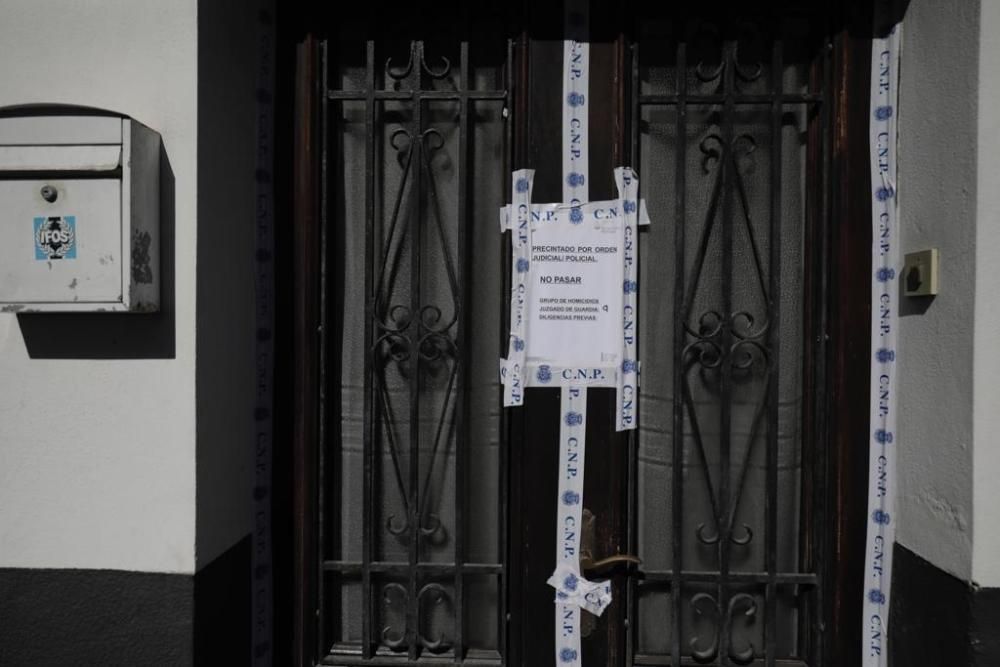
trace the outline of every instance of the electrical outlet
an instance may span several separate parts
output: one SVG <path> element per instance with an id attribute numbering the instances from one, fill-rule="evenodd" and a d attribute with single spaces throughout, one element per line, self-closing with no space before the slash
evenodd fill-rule
<path id="1" fill-rule="evenodd" d="M 902 279 L 903 281 L 904 295 L 909 297 L 932 296 L 938 294 L 939 286 L 939 251 L 934 248 L 905 255 Z"/>

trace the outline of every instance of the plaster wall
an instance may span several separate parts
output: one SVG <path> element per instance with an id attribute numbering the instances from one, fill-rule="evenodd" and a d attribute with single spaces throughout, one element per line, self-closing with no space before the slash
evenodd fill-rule
<path id="1" fill-rule="evenodd" d="M 0 106 L 51 103 L 91 106 L 127 114 L 161 133 L 164 308 L 160 314 L 139 316 L 79 315 L 0 316 L 0 567 L 99 568 L 189 573 L 195 570 L 196 463 L 195 380 L 197 97 L 197 0 L 105 0 L 98 5 L 70 0 L 0 0 Z"/>
<path id="2" fill-rule="evenodd" d="M 982 586 L 1000 588 L 1000 503 L 996 501 L 1000 471 L 1000 346 L 996 343 L 1000 330 L 1000 292 L 995 283 L 1000 255 L 1000 78 L 1000 3 L 993 1 L 982 4 L 979 52 L 978 183 L 977 224 L 975 255 L 976 275 L 975 309 L 974 428 L 974 531 L 972 580 Z"/>
<path id="3" fill-rule="evenodd" d="M 973 375 L 981 360 L 974 356 L 974 319 L 976 267 L 977 120 L 980 2 L 972 1 L 912 0 L 904 16 L 899 111 L 899 185 L 902 253 L 939 247 L 941 263 L 940 295 L 930 300 L 902 299 L 900 329 L 899 464 L 898 541 L 924 559 L 965 581 L 972 575 L 973 515 Z"/>

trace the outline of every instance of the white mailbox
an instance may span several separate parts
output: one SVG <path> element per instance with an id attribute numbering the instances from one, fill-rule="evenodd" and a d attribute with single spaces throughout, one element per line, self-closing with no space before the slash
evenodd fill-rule
<path id="1" fill-rule="evenodd" d="M 131 119 L 111 116 L 68 115 L 0 117 L 0 312 L 151 312 L 159 309 L 160 278 L 159 263 L 159 134 Z"/>

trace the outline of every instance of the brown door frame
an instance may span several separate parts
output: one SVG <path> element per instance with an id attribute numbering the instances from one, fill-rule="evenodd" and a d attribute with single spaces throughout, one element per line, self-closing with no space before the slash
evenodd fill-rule
<path id="1" fill-rule="evenodd" d="M 831 293 L 827 333 L 829 337 L 828 422 L 820 414 L 817 424 L 827 426 L 829 479 L 827 507 L 833 525 L 826 537 L 824 578 L 828 598 L 824 664 L 849 667 L 861 663 L 862 615 L 866 530 L 869 442 L 871 282 L 872 275 L 869 140 L 869 90 L 872 35 L 872 6 L 867 2 L 849 6 L 844 27 L 833 39 L 832 133 L 830 259 L 826 288 Z"/>
<path id="2" fill-rule="evenodd" d="M 290 420 L 291 470 L 291 504 L 293 528 L 291 562 L 292 607 L 291 644 L 292 664 L 299 667 L 318 663 L 317 626 L 319 616 L 317 606 L 318 572 L 320 553 L 317 537 L 318 494 L 316 473 L 319 459 L 319 339 L 316 333 L 320 325 L 320 287 L 318 278 L 320 262 L 320 71 L 318 40 L 314 34 L 308 32 L 296 46 L 294 59 L 294 122 L 291 274 L 293 310 L 290 354 L 285 357 L 292 365 Z"/>
<path id="3" fill-rule="evenodd" d="M 867 132 L 870 49 L 870 7 L 853 8 L 832 41 L 833 78 L 831 112 L 828 238 L 815 240 L 828 245 L 826 278 L 814 288 L 830 290 L 829 311 L 820 315 L 822 326 L 815 334 L 826 338 L 827 346 L 817 363 L 825 372 L 827 394 L 817 407 L 815 437 L 826 441 L 830 456 L 813 462 L 827 471 L 829 493 L 825 503 L 831 516 L 830 529 L 816 536 L 816 554 L 824 575 L 825 632 L 822 646 L 823 665 L 848 666 L 859 662 L 861 639 L 861 594 L 863 577 L 868 451 L 868 401 L 871 243 Z M 290 654 L 293 666 L 314 665 L 320 658 L 316 642 L 318 569 L 316 464 L 318 460 L 319 322 L 320 175 L 319 140 L 321 124 L 319 38 L 322 26 L 306 12 L 297 18 L 302 30 L 283 30 L 286 57 L 278 78 L 293 82 L 294 95 L 284 117 L 293 118 L 293 133 L 279 126 L 278 133 L 293 145 L 285 163 L 276 165 L 276 173 L 291 170 L 282 219 L 291 219 L 290 230 L 278 230 L 287 260 L 277 278 L 279 292 L 291 305 L 278 308 L 289 316 L 279 328 L 276 341 L 287 341 L 278 354 L 278 364 L 289 364 L 287 400 L 276 405 L 276 443 L 287 442 L 287 448 L 275 447 L 276 470 L 289 469 L 289 478 L 276 480 L 277 507 L 275 536 L 276 550 L 287 554 L 286 567 L 277 573 L 277 615 L 291 617 L 291 626 L 275 635 L 276 655 Z M 516 661 L 518 637 L 508 638 L 508 657 Z M 292 520 L 286 537 L 282 532 L 282 516 Z M 515 144 L 515 154 L 526 155 L 527 143 Z M 517 430 L 524 417 L 513 416 L 510 429 Z M 514 112 L 527 109 L 515 94 Z M 628 548 L 610 537 L 609 548 Z M 519 595 L 513 589 L 507 593 L 516 601 Z M 291 587 L 290 594 L 280 594 L 283 586 Z"/>

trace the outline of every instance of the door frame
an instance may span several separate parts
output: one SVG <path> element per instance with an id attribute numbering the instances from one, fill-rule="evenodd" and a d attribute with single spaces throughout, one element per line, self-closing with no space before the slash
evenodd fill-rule
<path id="1" fill-rule="evenodd" d="M 827 238 L 812 240 L 825 248 L 826 270 L 819 283 L 806 290 L 828 290 L 827 312 L 816 313 L 820 352 L 814 362 L 818 390 L 813 436 L 829 456 L 811 463 L 826 471 L 829 521 L 816 540 L 815 551 L 824 584 L 821 603 L 826 621 L 821 650 L 824 665 L 850 665 L 859 663 L 862 630 L 861 611 L 868 480 L 871 235 L 870 182 L 868 144 L 868 94 L 871 45 L 871 4 L 867 2 L 849 8 L 831 42 L 832 71 L 829 161 Z M 276 156 L 276 186 L 278 323 L 276 332 L 277 396 L 275 410 L 275 622 L 274 652 L 278 660 L 298 667 L 317 664 L 317 546 L 318 492 L 315 473 L 319 460 L 320 325 L 320 253 L 325 241 L 319 232 L 322 212 L 320 146 L 322 132 L 320 43 L 327 18 L 324 11 L 304 2 L 279 12 L 277 145 L 289 147 Z M 514 145 L 514 156 L 527 154 L 526 138 L 523 132 Z M 515 96 L 515 112 L 527 110 L 522 99 Z"/>

